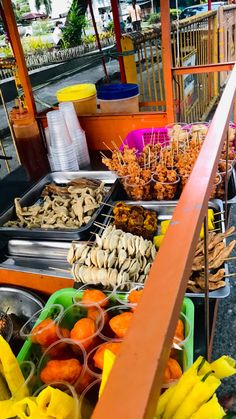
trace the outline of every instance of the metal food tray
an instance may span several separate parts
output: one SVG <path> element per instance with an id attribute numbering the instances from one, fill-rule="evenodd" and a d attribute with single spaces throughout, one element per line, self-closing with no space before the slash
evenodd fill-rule
<path id="1" fill-rule="evenodd" d="M 229 176 L 228 185 L 228 198 L 227 202 L 230 203 L 235 203 L 236 201 L 236 165 L 235 165 L 230 177 Z M 130 198 L 124 188 L 119 179 L 117 179 L 117 188 L 118 188 L 116 200 L 126 201 L 131 199 Z M 177 202 L 181 194 L 178 189 L 176 195 L 176 196 L 173 200 L 167 201 L 154 201 L 157 202 L 166 202 L 175 203 Z M 218 199 L 214 199 L 211 201 L 217 201 L 220 199 L 216 198 Z M 154 202 L 152 201 L 146 201 L 148 202 Z M 141 201 L 144 202 L 146 202 L 145 201 Z"/>
<path id="2" fill-rule="evenodd" d="M 131 205 L 140 205 L 145 208 L 156 211 L 158 214 L 158 225 L 162 221 L 171 219 L 176 206 L 176 202 L 170 201 L 127 201 L 126 199 L 125 203 Z M 208 202 L 208 208 L 213 210 L 216 213 L 222 212 L 222 214 L 215 215 L 216 221 L 222 221 L 217 223 L 217 227 L 221 228 L 222 233 L 225 231 L 225 227 L 223 215 L 223 201 L 216 199 Z M 227 277 L 225 280 L 226 286 L 214 291 L 209 291 L 209 298 L 223 298 L 227 297 L 230 293 L 230 285 L 229 280 Z M 193 298 L 201 297 L 205 296 L 204 292 L 200 293 L 196 293 L 186 292 L 185 296 Z M 224 265 L 226 276 L 228 273 L 228 265 L 226 262 Z M 105 221 L 106 224 L 112 222 L 110 217 L 107 217 Z M 109 216 L 112 211 L 111 207 L 109 210 Z"/>
<path id="3" fill-rule="evenodd" d="M 90 221 L 84 226 L 78 229 L 43 229 L 37 228 L 33 229 L 14 227 L 5 227 L 3 226 L 6 222 L 15 219 L 15 210 L 14 205 L 0 216 L 0 234 L 8 238 L 12 238 L 34 240 L 49 240 L 60 241 L 85 240 L 89 238 L 89 232 L 93 223 L 99 216 L 103 208 L 103 203 L 94 213 Z M 43 189 L 46 185 L 52 182 L 61 185 L 63 185 L 76 178 L 82 177 L 84 178 L 97 179 L 104 182 L 106 186 L 110 186 L 110 189 L 104 198 L 104 202 L 108 201 L 111 198 L 114 191 L 117 186 L 116 177 L 113 173 L 106 171 L 79 171 L 77 172 L 56 172 L 48 174 L 44 177 L 26 193 L 20 198 L 20 202 L 21 206 L 29 206 L 34 204 L 40 196 Z"/>

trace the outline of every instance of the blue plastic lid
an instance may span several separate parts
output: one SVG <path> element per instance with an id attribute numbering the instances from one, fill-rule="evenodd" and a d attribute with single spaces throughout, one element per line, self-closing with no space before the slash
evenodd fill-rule
<path id="1" fill-rule="evenodd" d="M 105 100 L 115 100 L 129 98 L 135 96 L 139 94 L 139 89 L 137 84 L 134 84 L 128 83 L 126 84 L 113 84 L 105 85 L 98 89 L 97 90 L 97 95 L 98 99 Z"/>

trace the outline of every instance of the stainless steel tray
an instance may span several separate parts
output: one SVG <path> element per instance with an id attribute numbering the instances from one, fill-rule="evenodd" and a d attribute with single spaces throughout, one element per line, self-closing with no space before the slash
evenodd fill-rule
<path id="1" fill-rule="evenodd" d="M 176 206 L 176 202 L 172 201 L 122 201 L 130 205 L 140 205 L 145 208 L 153 210 L 158 213 L 158 225 L 162 221 L 166 220 L 171 219 Z M 227 278 L 225 279 L 226 285 L 221 289 L 209 292 L 209 298 L 223 298 L 227 297 L 230 293 L 230 286 L 229 279 Z M 220 200 L 215 199 L 208 202 L 208 208 L 213 210 L 216 213 L 223 212 L 223 202 Z M 217 226 L 217 227 L 221 228 L 222 233 L 225 231 L 225 226 L 222 214 L 216 215 Z M 204 297 L 205 293 L 194 293 L 186 292 L 186 296 L 193 298 L 200 297 Z M 111 222 L 111 218 L 107 216 L 105 223 L 107 224 Z M 228 273 L 228 264 L 224 265 L 226 275 Z M 109 214 L 113 211 L 110 207 Z"/>
<path id="2" fill-rule="evenodd" d="M 57 278 L 62 278 L 73 279 L 72 275 L 69 269 L 69 265 L 65 262 L 61 262 L 57 260 L 49 259 L 44 259 L 42 258 L 36 259 L 24 257 L 16 257 L 15 259 L 9 258 L 7 260 L 0 264 L 0 283 L 1 281 L 1 269 L 6 270 L 17 272 L 33 273 L 40 275 L 45 275 Z"/>
<path id="3" fill-rule="evenodd" d="M 13 259 L 16 257 L 39 258 L 37 257 L 48 259 L 66 260 L 67 254 L 70 246 L 70 242 L 41 241 L 21 240 L 13 239 L 8 241 L 7 251 L 5 254 L 6 257 L 12 257 Z M 82 240 L 79 244 L 83 244 Z"/>
<path id="4" fill-rule="evenodd" d="M 50 229 L 32 229 L 12 227 L 3 227 L 4 223 L 15 218 L 15 210 L 13 206 L 0 216 L 0 235 L 10 238 L 26 239 L 31 240 L 43 240 L 66 241 L 88 239 L 90 229 L 94 221 L 102 211 L 104 205 L 101 205 L 94 214 L 88 224 L 77 230 L 61 229 L 56 230 Z M 110 172 L 106 171 L 80 171 L 76 172 L 56 172 L 48 174 L 43 178 L 26 193 L 21 198 L 19 203 L 23 206 L 28 206 L 33 204 L 39 197 L 45 185 L 51 182 L 55 182 L 57 184 L 65 184 L 74 179 L 79 177 L 83 177 L 100 180 L 104 182 L 106 186 L 110 187 L 109 191 L 104 200 L 104 202 L 111 199 L 113 193 L 116 186 L 116 176 Z"/>

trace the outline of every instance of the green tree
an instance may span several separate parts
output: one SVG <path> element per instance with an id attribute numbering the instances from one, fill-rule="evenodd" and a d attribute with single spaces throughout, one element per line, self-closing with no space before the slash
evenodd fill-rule
<path id="1" fill-rule="evenodd" d="M 15 0 L 13 1 L 12 2 L 13 8 L 15 15 L 17 21 L 20 21 L 23 14 L 31 11 L 30 10 L 30 9 L 28 0 Z"/>
<path id="2" fill-rule="evenodd" d="M 52 4 L 51 0 L 35 0 L 35 6 L 38 11 L 39 11 L 41 6 L 44 6 L 45 10 L 47 15 L 50 15 L 52 11 Z"/>
<path id="3" fill-rule="evenodd" d="M 63 30 L 63 40 L 66 47 L 71 47 L 78 46 L 81 42 L 82 34 L 83 30 L 87 25 L 87 20 L 85 14 L 87 7 L 87 2 L 83 0 L 73 0 L 67 16 L 66 24 Z"/>

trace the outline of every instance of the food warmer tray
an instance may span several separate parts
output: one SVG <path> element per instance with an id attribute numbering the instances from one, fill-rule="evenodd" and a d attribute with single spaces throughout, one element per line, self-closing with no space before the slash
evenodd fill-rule
<path id="1" fill-rule="evenodd" d="M 40 275 L 44 275 L 57 278 L 61 278 L 74 279 L 69 269 L 69 265 L 64 261 L 61 262 L 57 260 L 49 259 L 38 258 L 38 259 L 34 258 L 20 257 L 13 258 L 9 257 L 9 258 L 0 264 L 0 282 L 1 280 L 1 270 L 6 270 L 16 272 L 36 274 Z"/>
<path id="2" fill-rule="evenodd" d="M 136 201 L 122 201 L 130 205 L 140 205 L 147 209 L 153 210 L 158 213 L 158 224 L 162 221 L 171 219 L 176 206 L 176 202 L 172 201 Z M 208 208 L 213 210 L 215 214 L 216 213 L 222 212 L 222 214 L 216 214 L 216 221 L 222 221 L 217 223 L 217 227 L 221 228 L 222 233 L 225 231 L 225 227 L 223 213 L 223 203 L 221 200 L 215 199 L 208 202 Z M 229 278 L 224 279 L 226 283 L 225 287 L 219 289 L 214 291 L 209 291 L 209 298 L 223 298 L 227 297 L 230 293 L 230 287 Z M 204 292 L 200 293 L 196 293 L 186 292 L 185 296 L 193 298 L 201 297 L 205 296 Z M 228 265 L 226 262 L 224 265 L 226 276 L 228 273 Z M 112 222 L 110 217 L 107 217 L 105 221 L 106 224 Z M 112 210 L 110 207 L 109 211 L 109 215 L 111 214 Z"/>
<path id="3" fill-rule="evenodd" d="M 42 229 L 38 228 L 32 229 L 12 227 L 3 227 L 4 223 L 15 218 L 15 210 L 14 205 L 0 216 L 0 235 L 11 238 L 34 240 L 42 240 L 67 241 L 88 239 L 90 230 L 94 221 L 98 218 L 103 209 L 103 204 L 101 204 L 99 208 L 95 212 L 88 224 L 76 230 L 70 229 L 60 229 L 56 230 L 50 229 Z M 38 199 L 44 187 L 49 183 L 53 182 L 59 185 L 64 185 L 76 178 L 82 177 L 84 178 L 97 179 L 104 182 L 106 186 L 111 187 L 104 198 L 104 202 L 105 202 L 112 198 L 112 195 L 118 184 L 116 181 L 117 177 L 113 173 L 106 171 L 79 171 L 77 172 L 56 172 L 46 175 L 25 194 L 20 199 L 21 206 L 26 206 L 33 205 Z"/>

